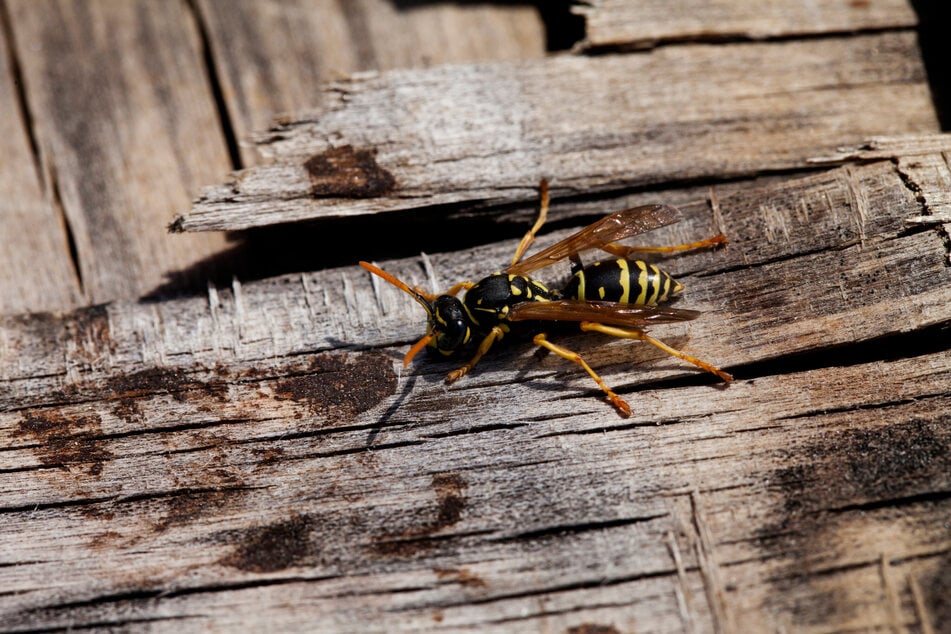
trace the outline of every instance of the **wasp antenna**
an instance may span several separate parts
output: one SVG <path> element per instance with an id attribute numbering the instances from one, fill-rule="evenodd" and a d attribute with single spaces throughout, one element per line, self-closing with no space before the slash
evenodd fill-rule
<path id="1" fill-rule="evenodd" d="M 433 310 L 429 301 L 417 291 L 406 284 L 391 274 L 368 262 L 360 260 L 359 265 L 365 269 L 383 279 L 392 285 L 410 295 L 427 310 L 427 314 L 431 315 Z"/>
<path id="2" fill-rule="evenodd" d="M 427 334 L 415 343 L 404 356 L 403 363 L 403 368 L 408 367 L 414 357 L 424 348 L 428 345 L 433 338 L 433 334 Z"/>

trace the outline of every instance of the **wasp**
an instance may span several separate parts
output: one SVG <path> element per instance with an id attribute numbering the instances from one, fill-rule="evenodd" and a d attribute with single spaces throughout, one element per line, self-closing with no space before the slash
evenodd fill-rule
<path id="1" fill-rule="evenodd" d="M 649 204 L 615 212 L 528 258 L 521 259 L 546 220 L 549 206 L 548 183 L 540 182 L 540 208 L 537 220 L 522 238 L 508 267 L 477 282 L 461 281 L 442 294 L 430 294 L 417 287 L 412 287 L 371 263 L 360 261 L 362 267 L 413 297 L 425 309 L 428 319 L 427 333 L 412 346 L 403 358 L 404 368 L 425 347 L 447 356 L 471 350 L 471 359 L 445 377 L 449 384 L 465 376 L 494 345 L 514 328 L 523 324 L 534 334 L 533 343 L 583 367 L 623 417 L 632 414 L 629 404 L 614 392 L 578 353 L 551 341 L 547 332 L 555 322 L 575 322 L 584 331 L 650 343 L 668 354 L 708 371 L 729 384 L 733 377 L 717 367 L 674 348 L 647 334 L 648 326 L 696 319 L 699 311 L 662 306 L 683 290 L 683 285 L 657 266 L 629 256 L 638 252 L 668 253 L 726 244 L 724 234 L 689 244 L 653 247 L 619 245 L 618 241 L 675 222 L 681 217 L 678 210 L 666 204 Z M 562 289 L 552 289 L 528 275 L 567 258 L 571 265 L 571 277 Z M 583 265 L 579 253 L 596 248 L 616 257 Z"/>

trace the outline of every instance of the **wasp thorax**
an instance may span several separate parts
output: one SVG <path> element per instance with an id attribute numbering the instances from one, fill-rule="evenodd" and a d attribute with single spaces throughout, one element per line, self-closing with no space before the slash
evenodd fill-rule
<path id="1" fill-rule="evenodd" d="M 433 337 L 429 344 L 441 352 L 453 352 L 468 342 L 470 338 L 470 330 L 462 303 L 458 298 L 448 295 L 442 295 L 435 300 L 432 307 L 432 314 L 430 322 L 430 330 Z"/>

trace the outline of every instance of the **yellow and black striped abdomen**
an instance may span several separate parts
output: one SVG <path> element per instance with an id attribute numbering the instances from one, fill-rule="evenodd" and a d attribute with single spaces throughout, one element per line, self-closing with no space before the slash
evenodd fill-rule
<path id="1" fill-rule="evenodd" d="M 592 301 L 605 301 L 629 304 L 646 305 L 656 305 L 664 302 L 683 289 L 682 285 L 674 280 L 669 274 L 653 265 L 639 260 L 630 260 L 620 259 L 592 263 L 582 270 L 575 272 L 563 291 L 564 297 Z"/>

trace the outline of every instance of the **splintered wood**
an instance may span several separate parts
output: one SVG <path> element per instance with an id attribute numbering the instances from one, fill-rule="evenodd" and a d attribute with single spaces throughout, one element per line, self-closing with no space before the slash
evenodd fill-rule
<path id="1" fill-rule="evenodd" d="M 639 54 L 586 57 L 564 56 L 531 62 L 460 66 L 365 76 L 329 86 L 320 109 L 288 117 L 256 143 L 273 161 L 238 173 L 229 184 L 207 189 L 191 210 L 178 217 L 172 228 L 184 231 L 235 229 L 331 216 L 347 216 L 449 203 L 531 201 L 536 195 L 534 184 L 549 176 L 554 196 L 657 183 L 675 173 L 680 181 L 715 177 L 719 179 L 808 166 L 807 159 L 880 134 L 937 132 L 937 121 L 913 33 L 889 33 L 854 37 L 713 47 L 700 45 L 670 47 Z"/>
<path id="2" fill-rule="evenodd" d="M 531 7 L 433 5 L 403 10 L 389 0 L 197 2 L 10 0 L 1 15 L 5 28 L 0 30 L 0 133 L 5 145 L 0 166 L 0 314 L 70 309 L 77 306 L 201 285 L 206 276 L 229 265 L 225 239 L 222 235 L 169 236 L 166 229 L 174 214 L 186 209 L 201 186 L 223 180 L 235 161 L 251 164 L 257 152 L 241 143 L 252 131 L 266 127 L 276 113 L 317 104 L 322 83 L 358 70 L 405 65 L 541 56 L 545 45 L 541 22 Z M 430 37 L 422 47 L 418 33 L 462 30 L 464 24 L 479 29 L 479 37 Z M 220 110 L 212 88 L 221 81 Z"/>
<path id="3" fill-rule="evenodd" d="M 663 260 L 687 287 L 682 306 L 705 311 L 697 321 L 651 332 L 722 364 L 740 379 L 724 390 L 648 347 L 578 335 L 572 342 L 635 407 L 631 419 L 621 419 L 572 364 L 516 346 L 493 351 L 473 374 L 447 389 L 440 380 L 452 363 L 421 359 L 399 377 L 397 359 L 422 330 L 424 317 L 412 299 L 352 267 L 210 289 L 208 297 L 149 303 L 123 302 L 64 315 L 0 320 L 0 434 L 4 448 L 0 487 L 5 492 L 0 547 L 17 565 L 0 567 L 1 604 L 8 627 L 60 627 L 137 619 L 194 630 L 210 627 L 351 630 L 382 622 L 390 629 L 556 630 L 599 626 L 622 631 L 727 631 L 871 629 L 930 622 L 942 606 L 951 536 L 935 517 L 947 513 L 951 470 L 951 357 L 947 354 L 951 291 L 946 242 L 934 230 L 906 230 L 904 218 L 920 214 L 933 186 L 883 160 L 721 193 L 714 214 L 702 203 L 684 206 L 684 221 L 656 232 L 676 242 L 722 230 L 732 238 L 727 248 Z M 511 256 L 515 240 L 429 258 L 441 286 L 445 272 L 476 279 Z M 419 260 L 385 263 L 411 283 L 429 284 Z M 861 352 L 880 339 L 902 351 L 884 359 Z M 574 228 L 539 237 L 542 246 Z M 817 361 L 837 353 L 833 368 Z M 289 600 L 308 609 L 279 609 Z"/>
<path id="4" fill-rule="evenodd" d="M 242 140 L 269 125 L 276 114 L 314 107 L 322 101 L 324 83 L 365 70 L 431 66 L 435 64 L 540 57 L 544 56 L 544 28 L 533 7 L 477 4 L 421 3 L 407 11 L 388 0 L 349 0 L 342 2 L 283 0 L 279 3 L 256 0 L 232 0 L 225 2 L 202 0 L 199 5 L 207 22 L 213 48 L 221 53 L 214 58 L 229 105 L 236 136 Z M 259 157 L 253 146 L 242 144 L 239 148 L 244 166 L 256 163 Z"/>

